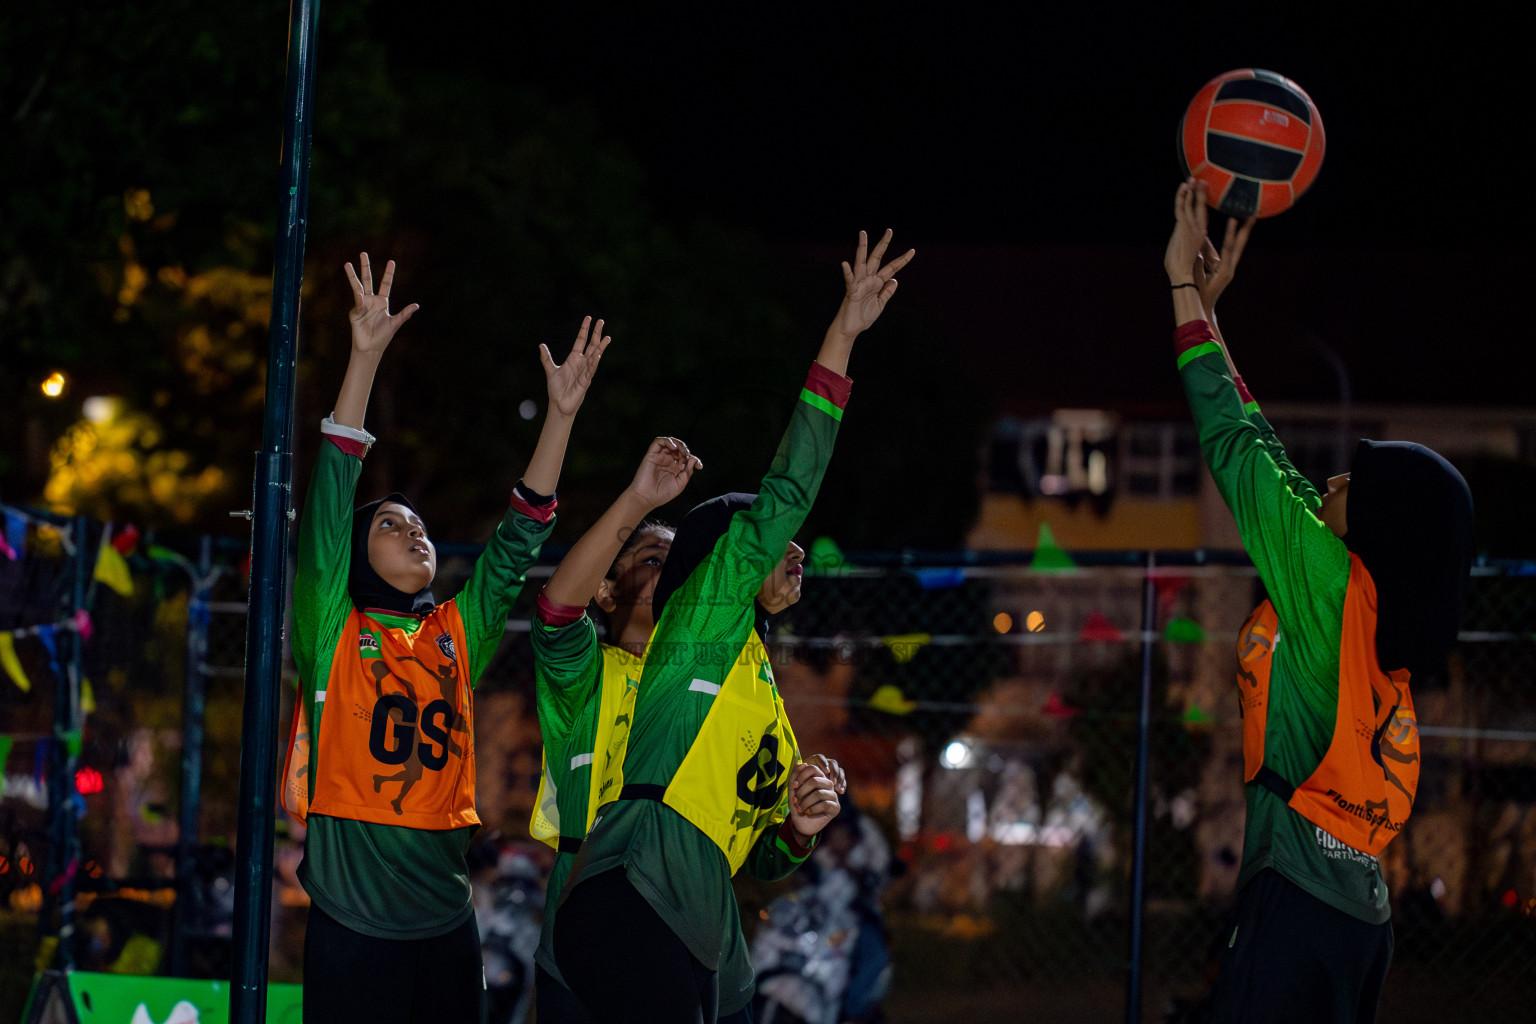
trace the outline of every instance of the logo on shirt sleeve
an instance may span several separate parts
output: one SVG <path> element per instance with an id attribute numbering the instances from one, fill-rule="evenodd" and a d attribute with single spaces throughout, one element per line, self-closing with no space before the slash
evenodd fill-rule
<path id="1" fill-rule="evenodd" d="M 448 658 L 452 662 L 456 663 L 457 659 L 455 647 L 452 637 L 446 633 L 441 633 L 436 638 L 436 643 L 444 657 Z"/>
<path id="2" fill-rule="evenodd" d="M 359 634 L 359 653 L 362 658 L 382 658 L 381 643 L 381 636 L 377 631 L 361 630 Z"/>

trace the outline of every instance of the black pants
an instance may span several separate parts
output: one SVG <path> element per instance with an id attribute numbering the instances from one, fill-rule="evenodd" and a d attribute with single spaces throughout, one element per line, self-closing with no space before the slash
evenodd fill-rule
<path id="1" fill-rule="evenodd" d="M 391 940 L 364 935 L 349 929 L 312 905 L 309 912 L 304 951 L 303 1019 L 336 1024 L 481 1024 L 485 1014 L 485 984 L 478 929 L 473 915 L 445 935 L 415 940 Z"/>
<path id="2" fill-rule="evenodd" d="M 568 988 L 561 984 L 541 966 L 535 966 L 535 987 L 536 1019 L 539 1024 L 590 1024 L 591 1019 L 580 1002 Z"/>
<path id="3" fill-rule="evenodd" d="M 567 894 L 555 922 L 554 949 L 563 977 L 597 1024 L 626 1024 L 637 1021 L 661 1024 L 715 1024 L 718 984 L 715 972 L 706 968 L 633 887 L 621 868 L 585 880 Z"/>
<path id="4" fill-rule="evenodd" d="M 1370 924 L 1327 905 L 1272 870 L 1264 870 L 1249 881 L 1238 895 L 1234 933 L 1230 931 L 1215 989 L 1213 1021 L 1217 1024 L 1295 1024 L 1372 1024 L 1394 946 L 1390 922 Z"/>

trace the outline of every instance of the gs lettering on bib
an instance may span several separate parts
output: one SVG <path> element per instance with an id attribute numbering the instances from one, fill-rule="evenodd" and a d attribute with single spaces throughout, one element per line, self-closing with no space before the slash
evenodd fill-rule
<path id="1" fill-rule="evenodd" d="M 1376 593 L 1374 581 L 1358 557 L 1351 553 L 1341 638 L 1338 698 L 1331 742 L 1318 768 L 1306 780 L 1287 780 L 1265 762 L 1272 656 L 1280 635 L 1274 605 L 1266 600 L 1250 617 L 1240 634 L 1238 680 L 1243 716 L 1245 778 L 1275 793 L 1302 817 L 1353 848 L 1373 856 L 1379 854 L 1408 820 L 1416 793 L 1420 766 L 1418 729 L 1406 670 L 1384 671 L 1376 660 Z"/>
<path id="2" fill-rule="evenodd" d="M 299 700 L 292 727 L 282 790 L 284 806 L 301 822 L 310 813 L 440 831 L 476 823 L 472 691 L 458 653 L 466 649 L 463 622 L 453 601 L 435 608 L 414 633 L 387 626 L 354 609 L 341 633 L 333 658 L 330 679 L 317 688 L 313 708 Z"/>

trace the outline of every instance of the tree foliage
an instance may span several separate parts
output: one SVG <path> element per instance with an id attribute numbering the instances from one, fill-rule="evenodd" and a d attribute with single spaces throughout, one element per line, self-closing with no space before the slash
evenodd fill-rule
<path id="1" fill-rule="evenodd" d="M 811 268 L 723 225 L 662 223 L 647 203 L 644 171 L 589 110 L 553 104 L 532 90 L 509 90 L 475 65 L 443 69 L 390 60 L 370 0 L 327 0 L 321 19 L 296 425 L 301 475 L 315 444 L 313 424 L 328 412 L 346 362 L 349 294 L 339 268 L 360 250 L 398 261 L 397 302 L 423 305 L 384 363 L 368 416 L 382 442 L 370 457 L 364 490 L 412 492 L 439 536 L 472 539 L 496 519 L 535 442 L 545 401 L 536 345 L 547 342 L 559 358 L 584 313 L 605 317 L 616 340 L 573 439 L 561 490 L 567 525 L 589 522 L 624 483 L 652 435 L 681 435 L 706 457 L 707 473 L 680 505 L 729 488 L 755 489 L 842 285 L 834 260 Z M 211 11 L 191 0 L 126 0 L 0 12 L 0 322 L 0 432 L 0 494 L 108 517 L 227 530 L 226 509 L 242 508 L 262 414 L 287 4 L 271 0 Z M 972 511 L 973 451 L 934 459 L 924 419 L 980 427 L 954 367 L 922 367 L 926 340 L 880 324 L 856 356 L 854 371 L 891 383 L 853 433 L 878 457 L 850 460 L 825 525 L 856 543 L 957 543 Z M 83 419 L 82 400 L 94 394 L 117 398 L 111 422 Z M 37 385 L 54 369 L 70 376 L 69 391 L 54 402 Z M 898 517 L 881 514 L 904 492 Z M 925 487 L 908 494 L 918 464 Z"/>

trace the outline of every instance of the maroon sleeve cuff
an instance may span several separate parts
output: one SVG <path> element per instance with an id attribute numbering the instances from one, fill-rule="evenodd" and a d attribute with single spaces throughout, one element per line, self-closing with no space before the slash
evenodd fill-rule
<path id="1" fill-rule="evenodd" d="M 840 409 L 845 409 L 851 393 L 852 382 L 850 378 L 836 373 L 814 360 L 805 384 L 805 389 L 827 400 Z"/>
<path id="2" fill-rule="evenodd" d="M 368 444 L 362 441 L 338 435 L 326 433 L 322 435 L 324 439 L 336 445 L 343 453 L 361 459 L 365 457 L 369 448 Z"/>
<path id="3" fill-rule="evenodd" d="M 534 505 L 525 500 L 515 488 L 510 498 L 510 507 L 514 511 L 544 524 L 550 523 L 554 516 L 559 501 L 552 497 L 546 505 Z"/>
<path id="4" fill-rule="evenodd" d="M 1200 345 L 1215 342 L 1215 337 L 1208 322 L 1204 318 L 1192 320 L 1178 326 L 1175 331 L 1174 336 L 1176 356 L 1181 356 L 1185 352 Z"/>
<path id="5" fill-rule="evenodd" d="M 1234 382 L 1242 402 L 1246 405 L 1255 401 L 1252 395 L 1247 388 L 1245 383 L 1240 374 L 1234 374 Z"/>
<path id="6" fill-rule="evenodd" d="M 794 828 L 790 819 L 786 818 L 782 823 L 779 830 L 779 836 L 791 853 L 797 859 L 803 859 L 809 856 L 815 845 L 814 836 L 809 846 L 803 843 L 798 833 Z"/>
<path id="7" fill-rule="evenodd" d="M 585 607 L 559 604 L 552 602 L 541 592 L 536 601 L 536 616 L 542 624 L 551 628 L 559 628 L 570 624 L 581 618 L 585 613 Z"/>

